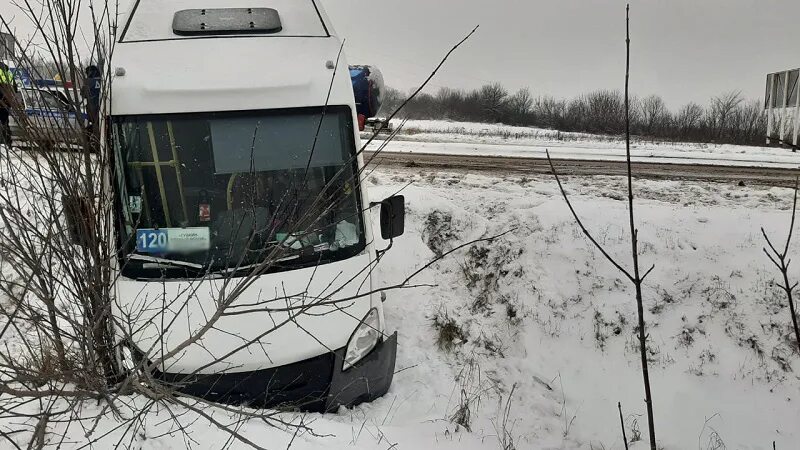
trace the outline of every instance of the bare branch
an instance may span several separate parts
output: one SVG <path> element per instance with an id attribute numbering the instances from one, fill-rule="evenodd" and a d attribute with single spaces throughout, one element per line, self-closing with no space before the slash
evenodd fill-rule
<path id="1" fill-rule="evenodd" d="M 646 272 L 641 278 L 641 281 L 644 282 L 645 280 L 651 273 L 655 268 L 655 264 L 653 264 Z"/>
<path id="2" fill-rule="evenodd" d="M 787 260 L 790 244 L 793 234 L 797 208 L 798 192 L 800 185 L 796 179 L 794 190 L 794 194 L 790 226 L 783 253 L 779 253 L 776 249 L 763 227 L 761 229 L 763 237 L 772 251 L 771 254 L 765 247 L 763 250 L 766 255 L 773 264 L 780 271 L 782 278 L 781 288 L 785 292 L 789 306 L 791 321 L 795 336 L 795 342 L 800 352 L 800 326 L 794 300 L 793 294 L 799 283 L 792 284 L 789 278 L 788 271 L 791 259 Z"/>
<path id="3" fill-rule="evenodd" d="M 628 450 L 629 449 L 624 422 L 621 404 L 621 402 L 618 402 L 619 415 L 620 419 L 621 431 L 622 429 L 623 442 L 626 450 Z"/>
<path id="4" fill-rule="evenodd" d="M 593 236 L 585 226 L 575 210 L 561 182 L 560 178 L 551 158 L 548 150 L 546 150 L 547 158 L 561 193 L 566 203 L 576 222 L 581 229 L 583 233 L 590 241 L 614 267 L 625 275 L 630 281 L 634 281 L 633 276 L 615 260 Z"/>

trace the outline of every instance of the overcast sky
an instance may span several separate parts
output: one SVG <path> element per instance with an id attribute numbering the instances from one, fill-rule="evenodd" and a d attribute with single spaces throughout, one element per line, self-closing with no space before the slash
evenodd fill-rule
<path id="1" fill-rule="evenodd" d="M 535 94 L 568 97 L 599 88 L 622 89 L 624 81 L 624 0 L 322 0 L 339 34 L 346 38 L 349 62 L 375 64 L 381 68 L 388 84 L 406 90 L 419 85 L 447 50 L 477 25 L 481 26 L 477 34 L 455 54 L 429 88 L 432 93 L 442 86 L 473 88 L 492 81 L 500 81 L 512 90 L 527 86 Z M 632 0 L 632 90 L 639 95 L 660 94 L 673 109 L 690 100 L 705 104 L 712 95 L 731 90 L 741 90 L 747 97 L 762 98 L 766 73 L 800 66 L 800 0 Z M 0 15 L 10 15 L 12 8 L 8 1 L 0 0 Z"/>
<path id="2" fill-rule="evenodd" d="M 624 1 L 614 0 L 322 0 L 339 34 L 347 38 L 347 52 L 350 63 L 372 63 L 380 67 L 388 84 L 405 89 L 418 85 L 448 49 L 478 23 L 481 29 L 453 58 L 435 80 L 431 92 L 442 86 L 469 88 L 497 80 L 513 89 L 528 85 L 535 94 L 570 96 L 598 88 L 621 89 L 624 85 Z M 689 101 L 706 103 L 710 96 L 729 90 L 740 90 L 748 97 L 763 97 L 766 73 L 800 66 L 800 0 L 633 0 L 632 5 L 632 90 L 641 95 L 660 93 L 672 108 Z"/>

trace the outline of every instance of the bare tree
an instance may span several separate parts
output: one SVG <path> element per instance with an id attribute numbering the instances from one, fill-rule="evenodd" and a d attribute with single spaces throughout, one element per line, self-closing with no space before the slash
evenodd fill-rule
<path id="1" fill-rule="evenodd" d="M 504 87 L 498 83 L 484 85 L 478 92 L 478 96 L 482 112 L 487 122 L 501 122 L 504 117 L 506 109 L 508 97 L 508 93 Z"/>
<path id="2" fill-rule="evenodd" d="M 630 73 L 630 57 L 629 4 L 626 8 L 626 69 L 624 103 L 626 146 L 628 206 L 630 239 L 632 260 L 632 270 L 624 268 L 593 236 L 583 223 L 575 210 L 559 177 L 548 151 L 547 155 L 550 166 L 566 204 L 583 233 L 595 247 L 601 252 L 608 262 L 623 274 L 634 285 L 638 317 L 638 333 L 641 364 L 649 428 L 650 446 L 651 450 L 657 449 L 653 409 L 647 352 L 647 341 L 646 322 L 644 316 L 643 294 L 642 287 L 645 280 L 655 267 L 653 266 L 642 274 L 640 267 L 639 237 L 635 219 L 633 181 L 633 176 L 630 147 L 629 85 Z"/>
<path id="3" fill-rule="evenodd" d="M 791 219 L 786 241 L 782 250 L 774 245 L 763 228 L 761 230 L 768 247 L 762 250 L 781 273 L 782 277 L 782 282 L 781 287 L 787 297 L 798 353 L 800 353 L 800 328 L 798 325 L 798 317 L 793 296 L 793 294 L 799 283 L 792 284 L 789 278 L 788 272 L 791 261 L 789 257 L 789 251 L 794 229 L 797 209 L 798 193 L 798 188 L 800 188 L 800 179 L 797 179 L 795 185 Z"/>
<path id="4" fill-rule="evenodd" d="M 587 95 L 587 112 L 590 123 L 590 127 L 597 131 L 607 133 L 620 133 L 624 131 L 625 127 L 625 101 L 619 91 L 603 90 L 591 93 Z"/>
<path id="5" fill-rule="evenodd" d="M 766 129 L 767 119 L 763 111 L 762 101 L 756 100 L 751 100 L 749 101 L 743 101 L 740 105 L 736 107 L 731 116 L 729 131 L 729 140 L 734 142 L 747 143 L 761 143 Z"/>
<path id="6" fill-rule="evenodd" d="M 410 100 L 409 104 L 403 111 L 403 115 L 406 117 L 411 117 L 419 119 L 430 119 L 437 117 L 435 112 L 437 109 L 436 98 L 432 95 L 426 92 L 422 92 L 412 97 L 413 92 L 407 96 L 403 102 Z"/>
<path id="7" fill-rule="evenodd" d="M 436 113 L 441 116 L 452 119 L 459 106 L 460 101 L 463 97 L 463 93 L 459 90 L 446 87 L 442 87 L 438 91 L 435 96 L 437 111 Z"/>
<path id="8" fill-rule="evenodd" d="M 467 95 L 463 90 L 444 87 L 437 92 L 435 99 L 441 111 L 440 117 L 453 120 L 468 120 L 472 114 L 476 114 L 478 106 L 467 101 Z"/>
<path id="9" fill-rule="evenodd" d="M 567 131 L 580 131 L 599 132 L 596 119 L 590 115 L 587 95 L 581 95 L 572 99 L 567 103 L 564 115 L 564 121 L 568 124 Z"/>
<path id="10" fill-rule="evenodd" d="M 215 403 L 226 396 L 198 398 L 184 389 L 197 375 L 220 369 L 232 355 L 265 352 L 264 343 L 277 332 L 292 327 L 302 330 L 305 319 L 333 314 L 358 321 L 351 311 L 353 302 L 391 290 L 413 287 L 412 280 L 432 264 L 425 264 L 403 282 L 382 288 L 363 288 L 381 259 L 372 259 L 355 273 L 320 281 L 315 269 L 306 287 L 288 288 L 270 295 L 253 295 L 254 280 L 303 254 L 304 241 L 315 235 L 334 234 L 338 222 L 366 213 L 372 206 L 341 208 L 366 178 L 366 168 L 351 169 L 380 129 L 339 168 L 326 175 L 318 185 L 310 183 L 310 169 L 300 170 L 274 201 L 274 219 L 258 230 L 244 218 L 231 219 L 231 242 L 247 251 L 222 250 L 223 265 L 212 266 L 133 255 L 132 240 L 144 219 L 117 215 L 120 199 L 115 194 L 123 170 L 135 173 L 149 163 L 120 156 L 126 133 L 150 132 L 150 149 L 173 139 L 168 123 L 163 131 L 151 123 L 123 130 L 113 124 L 100 128 L 88 122 L 86 104 L 77 82 L 66 90 L 65 98 L 53 101 L 46 90 L 32 93 L 47 113 L 42 121 L 27 112 L 21 101 L 11 106 L 19 127 L 16 147 L 4 149 L 0 174 L 5 187 L 0 190 L 0 290 L 5 298 L 0 307 L 0 337 L 7 345 L 0 347 L 0 418 L 25 423 L 11 436 L 0 429 L 0 439 L 15 447 L 27 437 L 33 446 L 45 442 L 49 424 L 84 427 L 88 446 L 94 446 L 115 432 L 119 447 L 131 446 L 149 413 L 158 407 L 170 411 L 172 422 L 169 432 L 185 434 L 191 420 L 203 420 L 232 440 L 253 448 L 264 448 L 239 431 L 244 422 L 257 421 L 292 432 L 314 433 L 304 420 L 287 420 L 272 410 L 253 410 Z M 111 61 L 115 48 L 118 12 L 114 3 L 56 0 L 35 5 L 27 2 L 12 3 L 35 27 L 30 42 L 22 43 L 16 66 L 29 67 L 42 58 L 66 79 L 82 81 L 86 61 Z M 153 266 L 152 282 L 163 289 L 163 295 L 150 296 L 133 293 L 123 303 L 114 288 L 133 264 Z M 227 333 L 237 343 L 221 353 L 209 350 L 208 341 L 219 337 L 221 323 L 245 315 L 264 318 L 265 328 L 248 334 Z M 253 198 L 260 187 L 253 168 L 241 174 L 239 195 L 227 200 L 240 206 L 241 216 L 255 217 Z M 166 368 L 190 348 L 199 348 L 211 355 L 207 363 L 173 379 L 164 377 Z M 203 306 L 202 319 L 181 329 L 199 292 L 213 280 L 213 298 Z M 101 118 L 108 115 L 112 84 L 105 82 L 100 91 Z M 453 47 L 421 87 L 397 107 L 402 108 L 424 88 L 447 59 L 472 33 Z M 84 400 L 98 401 L 101 412 L 87 418 L 79 413 Z M 309 158 L 313 156 L 322 124 L 330 110 L 325 98 Z M 119 424 L 109 431 L 97 431 L 99 421 L 108 414 Z M 162 205 L 149 205 L 142 211 L 166 215 L 171 209 L 162 199 Z M 166 271 L 181 272 L 184 280 L 177 288 L 165 278 Z M 207 410 L 212 406 L 234 418 L 222 422 Z M 104 66 L 102 80 L 112 80 L 111 66 Z M 328 287 L 319 293 L 307 287 L 320 282 Z M 0 30 L 11 30 L 8 21 L 0 16 Z M 286 236 L 277 238 L 276 223 L 283 225 Z M 39 403 L 40 411 L 30 412 L 30 403 Z M 103 134 L 88 133 L 89 124 Z M 147 343 L 135 349 L 125 343 Z M 180 328 L 178 339 L 167 340 Z M 175 214 L 188 215 L 176 205 Z M 312 269 L 322 264 L 311 260 Z M 149 333 L 152 339 L 137 339 Z"/>
<path id="11" fill-rule="evenodd" d="M 661 132 L 668 124 L 670 116 L 669 112 L 662 98 L 657 95 L 651 95 L 641 99 L 638 104 L 639 117 L 642 125 L 642 133 L 651 136 L 655 135 Z"/>
<path id="12" fill-rule="evenodd" d="M 690 102 L 679 110 L 675 118 L 675 126 L 677 130 L 677 135 L 679 139 L 689 139 L 692 132 L 697 130 L 701 123 L 704 112 L 703 108 L 696 103 Z"/>
<path id="13" fill-rule="evenodd" d="M 707 120 L 713 136 L 716 139 L 722 139 L 728 130 L 735 111 L 741 104 L 744 101 L 739 91 L 731 91 L 712 98 L 710 107 L 707 110 Z"/>
<path id="14" fill-rule="evenodd" d="M 608 135 L 624 135 L 624 98 L 619 91 L 601 90 L 579 95 L 569 100 L 561 100 L 548 96 L 533 97 L 528 88 L 524 88 L 509 96 L 503 87 L 496 82 L 475 90 L 467 91 L 443 87 L 434 95 L 423 93 L 412 100 L 402 115 L 407 118 L 426 119 L 444 119 L 495 123 L 501 121 L 515 125 L 544 127 L 565 131 L 587 132 Z M 653 95 L 640 99 L 629 93 L 631 132 L 650 138 L 680 141 L 694 140 L 700 142 L 729 143 L 743 145 L 762 145 L 767 123 L 758 100 L 745 101 L 737 92 L 720 95 L 712 99 L 710 108 L 705 108 L 695 103 L 689 103 L 673 114 L 660 96 Z"/>
<path id="15" fill-rule="evenodd" d="M 510 121 L 515 124 L 524 124 L 528 121 L 529 117 L 532 113 L 534 101 L 530 91 L 528 88 L 522 88 L 508 99 L 508 112 Z"/>
<path id="16" fill-rule="evenodd" d="M 558 100 L 549 96 L 543 96 L 536 99 L 533 106 L 534 115 L 540 120 L 539 124 L 548 127 L 556 128 L 560 130 L 566 128 L 565 117 L 568 103 L 564 100 Z"/>
<path id="17" fill-rule="evenodd" d="M 400 91 L 391 87 L 387 87 L 383 94 L 383 110 L 390 111 L 394 111 L 398 109 L 401 104 L 405 101 L 407 97 Z"/>

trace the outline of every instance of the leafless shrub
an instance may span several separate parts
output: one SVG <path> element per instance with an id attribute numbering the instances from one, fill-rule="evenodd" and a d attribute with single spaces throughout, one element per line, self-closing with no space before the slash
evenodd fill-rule
<path id="1" fill-rule="evenodd" d="M 722 94 L 716 97 L 712 98 L 711 104 L 707 111 L 707 121 L 712 132 L 715 138 L 720 138 L 730 127 L 736 111 L 744 100 L 741 95 L 741 92 L 735 91 L 730 91 Z"/>
<path id="2" fill-rule="evenodd" d="M 491 123 L 500 122 L 503 118 L 507 105 L 508 93 L 504 87 L 499 83 L 493 83 L 482 86 L 477 93 L 478 100 L 481 110 L 483 121 Z"/>
<path id="3" fill-rule="evenodd" d="M 655 95 L 651 95 L 643 98 L 638 102 L 639 114 L 641 122 L 641 129 L 643 134 L 650 136 L 660 134 L 665 128 L 669 126 L 670 114 L 663 99 L 659 96 Z"/>
<path id="4" fill-rule="evenodd" d="M 622 137 L 625 130 L 624 98 L 622 92 L 606 90 L 590 92 L 568 99 L 556 99 L 547 95 L 534 98 L 529 89 L 524 88 L 511 95 L 498 83 L 491 83 L 473 91 L 467 91 L 444 87 L 435 95 L 426 94 L 418 96 L 404 113 L 405 117 L 417 119 L 441 119 L 538 127 L 567 132 L 599 133 L 606 136 Z M 711 98 L 707 107 L 691 102 L 674 112 L 670 111 L 661 96 L 651 95 L 639 99 L 629 97 L 631 129 L 633 134 L 642 137 L 672 141 L 685 141 L 755 145 L 763 145 L 767 124 L 761 100 L 745 100 L 738 91 L 719 94 Z M 396 103 L 405 97 L 400 91 L 389 89 L 389 98 Z M 516 135 L 507 132 L 503 137 L 532 137 L 530 133 Z M 577 139 L 554 132 L 555 139 Z M 457 132 L 455 127 L 448 132 Z"/>
<path id="5" fill-rule="evenodd" d="M 117 446 L 132 447 L 154 408 L 170 411 L 167 434 L 176 434 L 191 442 L 187 429 L 199 420 L 220 431 L 228 442 L 254 448 L 264 448 L 242 433 L 242 426 L 251 420 L 289 432 L 316 436 L 303 418 L 289 419 L 275 410 L 255 410 L 216 402 L 232 400 L 227 394 L 196 396 L 182 389 L 205 368 L 223 372 L 231 355 L 266 351 L 262 345 L 277 331 L 293 327 L 301 328 L 306 318 L 338 314 L 342 320 L 361 320 L 350 312 L 355 301 L 393 289 L 411 287 L 410 281 L 436 261 L 426 264 L 401 283 L 376 290 L 360 289 L 379 261 L 371 261 L 356 274 L 330 281 L 321 293 L 308 287 L 318 281 L 315 269 L 305 288 L 286 288 L 271 295 L 251 295 L 255 280 L 299 254 L 294 243 L 331 230 L 330 216 L 342 203 L 341 192 L 358 192 L 365 171 L 340 170 L 326 178 L 318 190 L 292 188 L 309 188 L 309 167 L 275 200 L 275 219 L 283 223 L 287 235 L 275 245 L 258 245 L 255 231 L 232 235 L 247 249 L 253 250 L 255 264 L 231 251 L 224 252 L 220 268 L 176 261 L 143 260 L 132 256 L 132 237 L 118 226 L 116 182 L 128 160 L 116 156 L 111 137 L 120 138 L 118 129 L 100 126 L 109 111 L 112 75 L 110 63 L 115 49 L 118 11 L 114 2 L 56 0 L 39 3 L 12 2 L 35 29 L 31 42 L 21 43 L 16 65 L 33 68 L 43 60 L 47 69 L 77 83 L 66 89 L 63 101 L 49 107 L 45 122 L 35 121 L 19 101 L 11 105 L 19 126 L 18 147 L 5 148 L 0 163 L 0 217 L 1 293 L 6 297 L 0 315 L 0 376 L 0 420 L 28 424 L 10 434 L 0 429 L 1 444 L 43 446 L 51 423 L 66 424 L 66 429 L 84 427 L 85 446 L 106 446 L 106 439 L 119 439 Z M 123 303 L 115 287 L 132 264 L 150 265 L 155 273 L 149 280 L 162 288 L 162 295 L 130 295 Z M 265 327 L 251 334 L 227 333 L 236 342 L 223 352 L 211 352 L 207 343 L 220 333 L 222 322 L 247 315 L 264 318 Z M 208 363 L 174 379 L 164 379 L 162 372 L 192 346 L 209 353 Z M 99 65 L 102 77 L 98 116 L 90 115 L 81 90 L 88 61 Z M 204 284 L 211 293 L 209 304 L 201 305 L 203 318 L 173 338 Z M 100 411 L 87 418 L 80 412 L 86 400 L 97 402 Z M 242 182 L 243 203 L 253 198 L 257 183 Z M 150 124 L 151 141 L 171 141 L 170 131 L 155 132 Z M 136 337 L 152 336 L 150 347 L 132 348 Z M 311 151 L 312 156 L 328 107 L 326 101 Z M 164 273 L 179 271 L 181 283 L 170 283 Z M 116 422 L 110 431 L 98 425 L 105 418 Z M 0 16 L 0 30 L 11 31 L 9 20 Z M 247 228 L 241 218 L 230 223 L 235 230 Z M 287 192 L 309 191 L 301 201 Z M 125 223 L 135 230 L 141 225 L 141 218 Z M 360 157 L 374 136 L 350 159 Z M 169 216 L 165 200 L 158 213 Z M 345 293 L 344 286 L 355 286 L 354 294 Z M 445 57 L 420 90 L 446 61 Z M 356 207 L 347 218 L 364 212 Z M 452 54 L 472 33 L 448 52 Z M 41 406 L 32 414 L 30 404 Z M 321 262 L 311 261 L 312 270 Z M 241 207 L 245 213 L 255 207 Z"/>
<path id="6" fill-rule="evenodd" d="M 515 440 L 513 432 L 515 421 L 511 420 L 511 410 L 513 398 L 517 385 L 514 383 L 504 403 L 502 395 L 499 400 L 500 412 L 498 419 L 493 420 L 493 425 L 497 434 L 498 441 L 499 445 L 502 450 L 516 450 Z"/>
<path id="7" fill-rule="evenodd" d="M 595 340 L 597 344 L 601 351 L 605 351 L 605 344 L 608 337 L 604 330 L 606 323 L 603 319 L 602 313 L 601 314 L 597 309 L 593 315 L 594 331 Z"/>
<path id="8" fill-rule="evenodd" d="M 430 212 L 424 223 L 423 238 L 427 245 L 436 256 L 441 256 L 449 249 L 458 236 L 453 224 L 453 218 L 450 213 L 438 210 Z"/>
<path id="9" fill-rule="evenodd" d="M 473 418 L 480 408 L 481 402 L 488 393 L 487 380 L 483 379 L 481 370 L 475 357 L 471 357 L 466 360 L 463 368 L 456 377 L 456 393 L 458 399 L 453 412 L 449 417 L 449 421 L 471 432 Z"/>
<path id="10" fill-rule="evenodd" d="M 795 336 L 795 342 L 798 352 L 800 352 L 800 327 L 798 324 L 798 316 L 794 300 L 793 294 L 799 283 L 792 284 L 789 278 L 788 271 L 791 260 L 789 256 L 789 249 L 793 234 L 795 224 L 797 207 L 798 193 L 798 189 L 800 186 L 800 178 L 795 182 L 794 197 L 790 226 L 785 245 L 780 251 L 772 242 L 762 227 L 762 233 L 769 249 L 765 248 L 762 250 L 781 273 L 782 277 L 782 283 L 780 286 L 784 292 L 788 301 L 792 324 Z"/>
<path id="11" fill-rule="evenodd" d="M 468 289 L 475 289 L 481 281 L 482 277 L 476 262 L 468 258 L 459 264 L 460 270 L 465 282 Z"/>
<path id="12" fill-rule="evenodd" d="M 698 438 L 698 450 L 724 450 L 727 448 L 723 440 L 717 431 L 709 425 L 710 421 L 719 416 L 717 413 L 706 420 Z M 704 440 L 705 445 L 702 444 Z"/>
<path id="13" fill-rule="evenodd" d="M 523 87 L 508 99 L 508 117 L 507 121 L 512 124 L 523 124 L 533 111 L 534 101 L 533 97 L 529 89 Z"/>
<path id="14" fill-rule="evenodd" d="M 443 309 L 436 312 L 432 320 L 432 324 L 436 337 L 436 342 L 439 349 L 446 352 L 450 352 L 454 350 L 456 346 L 467 342 L 468 338 L 467 334 L 460 324 L 444 310 Z"/>
<path id="15" fill-rule="evenodd" d="M 518 326 L 521 322 L 522 318 L 520 314 L 519 308 L 513 303 L 510 302 L 506 304 L 506 316 L 509 322 L 513 326 Z"/>
<path id="16" fill-rule="evenodd" d="M 560 372 L 558 375 L 560 385 L 560 389 L 562 394 L 562 407 L 559 416 L 562 418 L 563 422 L 562 434 L 565 438 L 569 436 L 572 427 L 574 422 L 577 418 L 577 412 L 570 414 L 565 391 L 563 386 L 563 382 Z"/>
<path id="17" fill-rule="evenodd" d="M 676 338 L 679 346 L 689 349 L 694 343 L 695 341 L 694 333 L 698 330 L 692 327 L 684 327 L 681 331 Z"/>
<path id="18" fill-rule="evenodd" d="M 605 351 L 606 341 L 613 336 L 620 336 L 627 322 L 627 320 L 621 313 L 617 312 L 617 320 L 607 320 L 600 310 L 595 309 L 593 314 L 594 336 L 596 344 L 601 351 Z"/>
<path id="19" fill-rule="evenodd" d="M 498 304 L 506 306 L 506 313 L 511 323 L 518 319 L 517 297 L 500 291 L 504 284 L 503 280 L 509 277 L 521 278 L 524 272 L 524 268 L 514 262 L 525 252 L 520 248 L 515 248 L 503 239 L 498 239 L 470 247 L 463 261 L 458 264 L 467 288 L 473 296 L 471 310 L 476 313 L 491 313 L 492 308 Z"/>
<path id="20" fill-rule="evenodd" d="M 699 365 L 690 365 L 687 371 L 689 373 L 696 376 L 703 376 L 707 374 L 706 369 L 706 365 L 712 364 L 716 362 L 717 358 L 716 354 L 710 349 L 704 349 L 699 356 Z M 714 372 L 710 372 L 710 374 L 717 374 Z"/>
<path id="21" fill-rule="evenodd" d="M 629 421 L 630 425 L 630 434 L 631 432 L 630 443 L 642 441 L 642 435 L 639 424 L 637 416 L 631 416 Z"/>
<path id="22" fill-rule="evenodd" d="M 704 113 L 703 107 L 693 102 L 690 102 L 679 110 L 674 120 L 674 123 L 677 134 L 677 139 L 684 140 L 692 139 L 693 132 L 698 129 L 701 123 Z"/>
<path id="23" fill-rule="evenodd" d="M 635 288 L 635 297 L 638 314 L 638 324 L 636 328 L 638 335 L 638 346 L 644 386 L 649 428 L 649 444 L 652 450 L 657 449 L 651 388 L 649 374 L 649 361 L 653 348 L 648 346 L 648 338 L 644 316 L 643 283 L 654 268 L 654 265 L 643 274 L 640 270 L 640 260 L 639 237 L 635 219 L 633 181 L 630 146 L 630 104 L 629 93 L 630 59 L 629 4 L 626 10 L 626 68 L 624 106 L 626 137 L 628 213 L 632 261 L 632 269 L 626 269 L 596 240 L 594 236 L 586 227 L 575 210 L 547 151 L 547 155 L 551 170 L 554 175 L 560 191 L 573 217 L 585 236 L 597 250 L 601 252 L 605 260 L 625 276 Z"/>

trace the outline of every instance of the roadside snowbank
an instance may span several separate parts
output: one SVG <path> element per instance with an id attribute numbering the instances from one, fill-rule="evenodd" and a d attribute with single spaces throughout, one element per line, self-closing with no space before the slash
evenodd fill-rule
<path id="1" fill-rule="evenodd" d="M 478 156 L 479 155 L 544 158 L 546 148 L 555 157 L 560 159 L 613 160 L 625 160 L 625 142 L 618 137 L 593 135 L 581 133 L 561 133 L 553 130 L 497 125 L 436 121 L 408 121 L 395 140 L 388 145 L 385 152 L 412 152 Z M 632 143 L 632 156 L 635 161 L 671 164 L 704 164 L 758 167 L 800 168 L 800 155 L 787 149 L 777 148 L 688 143 L 673 143 L 637 140 Z M 371 149 L 383 143 L 379 141 Z"/>
<path id="2" fill-rule="evenodd" d="M 622 449 L 616 403 L 623 403 L 629 438 L 638 430 L 646 437 L 643 397 L 634 333 L 635 311 L 632 290 L 579 233 L 551 178 L 494 177 L 381 168 L 370 176 L 370 192 L 374 201 L 401 191 L 409 206 L 406 235 L 397 240 L 378 268 L 378 279 L 387 284 L 398 281 L 439 254 L 465 242 L 509 232 L 499 238 L 460 250 L 425 272 L 415 283 L 435 286 L 389 292 L 386 322 L 401 333 L 395 381 L 388 395 L 370 404 L 326 416 L 282 414 L 283 420 L 307 423 L 321 437 L 293 433 L 250 420 L 239 432 L 266 448 L 327 449 L 499 449 L 498 435 L 505 430 L 519 449 Z M 800 357 L 790 348 L 787 305 L 773 282 L 775 275 L 762 252 L 761 225 L 778 237 L 785 233 L 792 193 L 782 189 L 744 188 L 723 184 L 668 181 L 640 181 L 636 185 L 644 264 L 657 264 L 645 288 L 656 417 L 660 442 L 666 450 L 707 449 L 709 440 L 720 437 L 730 449 L 769 449 L 774 439 L 780 449 L 795 448 L 800 439 L 797 419 L 800 415 Z M 625 222 L 624 179 L 572 177 L 565 182 L 577 208 L 599 240 L 623 261 L 629 261 Z M 221 448 L 228 438 L 195 413 L 161 408 L 148 414 L 144 429 L 136 431 L 135 449 Z M 87 419 L 78 424 L 50 423 L 47 442 L 54 448 L 64 436 L 61 448 L 81 448 L 100 408 L 90 401 L 74 412 Z M 91 434 L 97 448 L 113 447 L 124 429 L 108 412 Z M 191 442 L 169 427 L 174 413 L 188 425 Z M 0 418 L 0 430 L 19 430 L 24 419 Z M 224 423 L 234 423 L 235 416 L 209 407 L 205 411 Z M 510 412 L 503 426 L 503 412 L 510 399 Z M 469 420 L 465 419 L 463 404 L 469 404 Z M 450 421 L 460 415 L 462 426 Z M 641 440 L 631 448 L 644 449 Z"/>
<path id="3" fill-rule="evenodd" d="M 388 318 L 400 328 L 402 337 L 398 367 L 414 367 L 399 374 L 390 395 L 370 408 L 412 396 L 418 401 L 404 404 L 397 410 L 441 409 L 450 392 L 440 378 L 458 373 L 473 358 L 498 391 L 486 395 L 480 417 L 496 418 L 496 402 L 516 385 L 511 409 L 517 448 L 622 448 L 616 410 L 617 400 L 624 404 L 629 437 L 637 427 L 646 437 L 646 424 L 635 334 L 635 306 L 632 289 L 583 238 L 550 179 L 494 178 L 388 170 L 373 178 L 375 199 L 414 182 L 404 190 L 410 209 L 408 234 L 397 243 L 382 272 L 388 278 L 400 276 L 429 257 L 458 243 L 514 230 L 491 244 L 480 244 L 440 263 L 425 277 L 438 287 L 393 296 Z M 775 439 L 779 448 L 793 448 L 800 439 L 795 420 L 800 416 L 800 360 L 791 345 L 788 306 L 773 281 L 776 276 L 762 252 L 761 225 L 778 237 L 786 232 L 791 193 L 785 190 L 741 188 L 729 185 L 677 182 L 641 182 L 636 185 L 644 264 L 657 264 L 645 288 L 656 417 L 660 442 L 668 449 L 707 448 L 707 441 L 718 434 L 730 448 L 767 449 Z M 599 240 L 623 261 L 629 261 L 623 180 L 615 178 L 571 178 L 567 184 L 577 208 Z M 445 314 L 463 330 L 464 343 L 446 361 L 451 370 L 430 369 L 430 358 L 437 353 L 431 321 Z"/>

